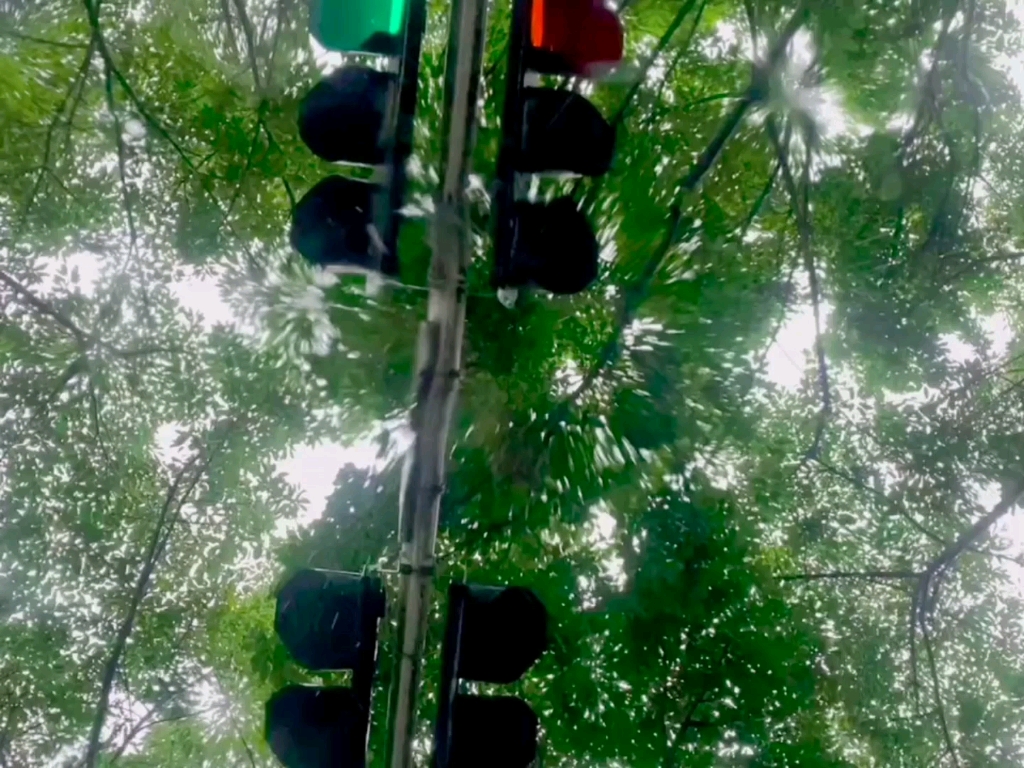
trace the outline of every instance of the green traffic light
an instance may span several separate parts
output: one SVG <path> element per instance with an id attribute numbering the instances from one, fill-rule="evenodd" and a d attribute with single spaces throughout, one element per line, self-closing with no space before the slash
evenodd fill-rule
<path id="1" fill-rule="evenodd" d="M 310 25 L 313 36 L 328 50 L 346 52 L 363 52 L 396 55 L 401 52 L 401 33 L 406 13 L 407 0 L 310 0 Z"/>

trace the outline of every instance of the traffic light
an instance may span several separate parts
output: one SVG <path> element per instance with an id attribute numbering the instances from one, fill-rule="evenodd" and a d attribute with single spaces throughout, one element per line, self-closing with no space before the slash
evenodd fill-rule
<path id="1" fill-rule="evenodd" d="M 300 102 L 298 120 L 300 138 L 314 154 L 328 162 L 375 168 L 369 179 L 340 174 L 327 176 L 304 194 L 293 210 L 290 242 L 307 261 L 336 272 L 378 272 L 396 278 L 399 271 L 397 248 L 399 213 L 405 190 L 405 165 L 411 149 L 413 115 L 416 103 L 419 59 L 426 12 L 426 0 L 310 0 L 311 33 L 329 50 L 380 54 L 384 57 L 380 68 L 354 63 L 346 64 L 317 83 Z"/>
<path id="2" fill-rule="evenodd" d="M 373 678 L 376 662 L 378 620 L 384 615 L 385 595 L 379 579 L 357 574 L 307 569 L 297 572 L 278 593 L 274 628 L 288 651 L 299 664 L 313 671 L 352 670 L 352 687 L 335 687 L 292 685 L 276 692 L 266 704 L 265 734 L 271 749 L 286 768 L 365 768 Z"/>
<path id="3" fill-rule="evenodd" d="M 518 175 L 562 173 L 596 177 L 608 172 L 614 155 L 615 131 L 591 102 L 573 91 L 525 85 L 527 72 L 592 77 L 623 58 L 623 30 L 618 17 L 599 0 L 513 0 L 502 129 L 503 137 L 498 163 L 494 204 L 495 264 L 493 282 L 496 288 L 513 288 L 532 284 L 554 293 L 571 294 L 584 290 L 597 276 L 598 246 L 592 227 L 569 196 L 546 203 L 517 199 Z"/>
<path id="4" fill-rule="evenodd" d="M 510 696 L 484 696 L 459 693 L 460 681 L 506 684 L 516 682 L 539 658 L 547 647 L 547 611 L 533 592 L 521 587 L 487 587 L 453 583 L 449 588 L 449 599 L 443 650 L 442 670 L 435 738 L 435 768 L 525 768 L 534 762 L 538 746 L 538 720 L 531 708 L 521 699 Z"/>
<path id="5" fill-rule="evenodd" d="M 376 53 L 396 55 L 400 52 L 400 34 L 407 4 L 406 0 L 312 0 L 310 4 L 310 25 L 313 36 L 328 50 Z"/>

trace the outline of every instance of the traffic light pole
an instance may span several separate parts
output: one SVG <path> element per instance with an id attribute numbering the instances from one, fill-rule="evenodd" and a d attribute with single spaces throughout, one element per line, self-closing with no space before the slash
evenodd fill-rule
<path id="1" fill-rule="evenodd" d="M 466 274 L 471 254 L 471 241 L 465 191 L 475 131 L 477 97 L 486 18 L 486 0 L 453 0 L 445 72 L 444 109 L 445 161 L 443 182 L 435 212 L 434 247 L 430 270 L 427 320 L 420 329 L 416 402 L 412 415 L 413 443 L 406 457 L 400 506 L 400 583 L 397 654 L 389 707 L 390 742 L 388 768 L 411 768 L 417 692 L 420 680 L 422 655 L 428 623 L 434 569 L 434 553 L 442 494 L 445 486 L 448 433 L 457 398 L 466 304 Z"/>

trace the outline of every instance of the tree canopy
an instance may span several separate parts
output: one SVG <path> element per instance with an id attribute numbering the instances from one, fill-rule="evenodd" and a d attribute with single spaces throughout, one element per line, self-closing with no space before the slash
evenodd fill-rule
<path id="1" fill-rule="evenodd" d="M 628 50 L 617 73 L 595 83 L 573 81 L 617 128 L 613 172 L 595 180 L 539 178 L 535 197 L 572 193 L 594 223 L 603 249 L 598 283 L 572 298 L 527 291 L 507 310 L 489 289 L 489 186 L 495 172 L 509 5 L 492 3 L 472 185 L 474 253 L 469 290 L 465 368 L 441 519 L 439 587 L 453 579 L 533 587 L 552 613 L 552 649 L 519 687 L 541 717 L 545 766 L 601 768 L 781 766 L 1010 768 L 1024 763 L 1024 553 L 1014 508 L 1024 488 L 1024 280 L 1024 12 L 1000 0 L 620 0 Z M 306 679 L 273 634 L 273 586 L 294 567 L 380 568 L 393 589 L 398 499 L 419 320 L 425 315 L 432 204 L 441 170 L 441 95 L 448 3 L 430 3 L 401 253 L 403 283 L 368 297 L 357 280 L 319 276 L 287 247 L 288 220 L 296 199 L 331 169 L 304 148 L 295 126 L 299 99 L 335 60 L 311 46 L 303 0 L 0 0 L 0 520 L 0 768 L 273 766 L 262 732 L 262 702 L 281 683 Z M 297 448 L 325 441 L 366 446 L 366 462 L 341 466 L 324 509 L 304 507 L 303 488 L 281 468 Z M 381 766 L 393 626 L 386 623 L 370 764 Z M 426 661 L 421 724 L 428 749 L 441 635 L 438 625 Z"/>

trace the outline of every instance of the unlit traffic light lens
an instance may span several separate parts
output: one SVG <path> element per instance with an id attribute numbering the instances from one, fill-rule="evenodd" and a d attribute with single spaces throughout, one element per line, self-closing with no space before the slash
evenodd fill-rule
<path id="1" fill-rule="evenodd" d="M 615 142 L 615 131 L 602 116 L 595 106 L 582 96 L 571 91 L 542 88 L 525 88 L 524 93 L 523 144 L 515 170 L 526 173 L 567 172 L 590 176 L 598 176 L 608 172 L 613 158 Z"/>
<path id="2" fill-rule="evenodd" d="M 329 176 L 310 189 L 297 204 L 293 216 L 290 240 L 293 247 L 306 259 L 313 264 L 341 269 L 374 270 L 378 268 L 377 260 L 371 253 L 371 238 L 367 228 L 372 222 L 372 197 L 376 189 L 372 184 L 339 176 Z"/>
<path id="3" fill-rule="evenodd" d="M 275 693 L 266 705 L 265 722 L 265 737 L 273 752 L 286 768 L 362 768 L 365 764 L 365 730 L 366 714 L 351 688 L 321 688 L 301 686 L 290 686 Z"/>
<path id="4" fill-rule="evenodd" d="M 512 250 L 511 285 L 534 284 L 545 290 L 558 294 L 574 294 L 584 290 L 596 279 L 598 268 L 598 246 L 595 235 L 586 218 L 571 197 L 564 197 L 547 204 L 521 201 L 515 203 L 515 232 Z"/>
<path id="5" fill-rule="evenodd" d="M 452 710 L 452 745 L 447 768 L 528 768 L 537 756 L 538 718 L 526 702 L 516 697 L 490 697 L 470 695 L 457 695 L 454 700 Z"/>
<path id="6" fill-rule="evenodd" d="M 350 65 L 337 70 L 313 87 L 299 105 L 299 136 L 314 154 L 329 162 L 344 162 L 371 165 L 382 163 L 385 158 L 385 152 L 380 140 L 386 115 L 389 92 L 395 79 L 394 75 L 358 65 Z"/>

